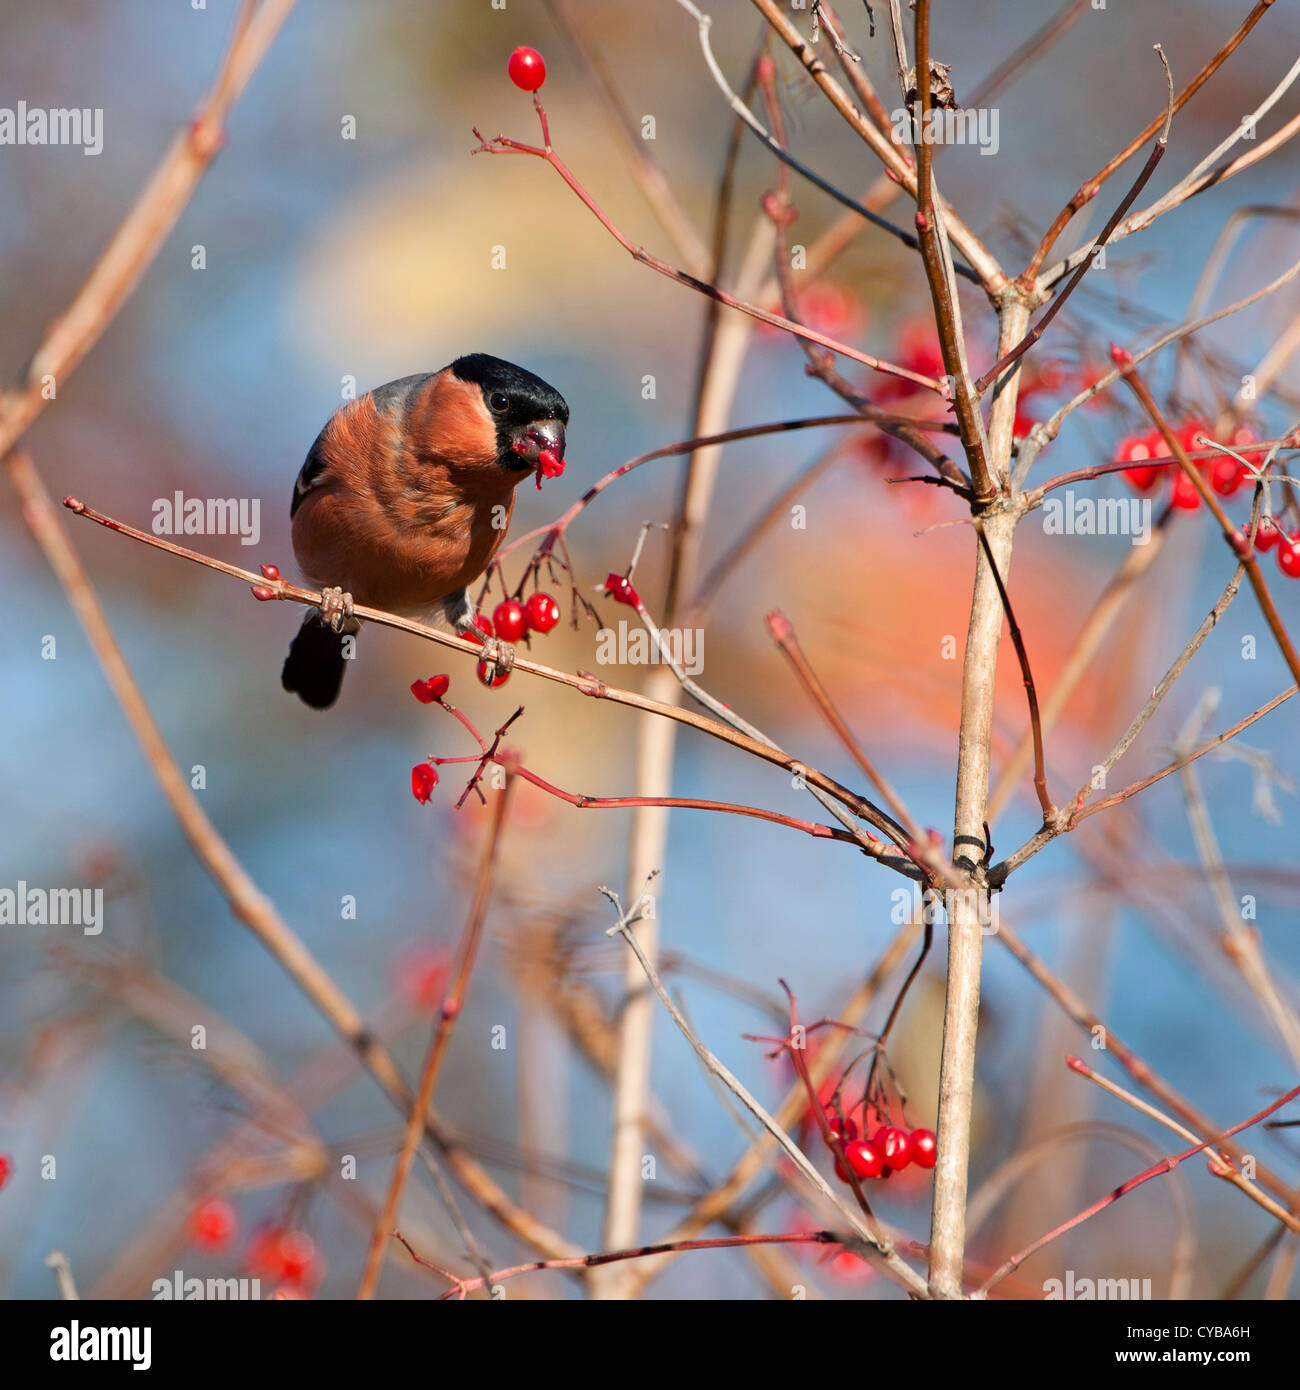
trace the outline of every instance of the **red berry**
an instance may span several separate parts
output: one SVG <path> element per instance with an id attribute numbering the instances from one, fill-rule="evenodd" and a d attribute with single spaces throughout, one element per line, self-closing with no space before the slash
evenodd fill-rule
<path id="1" fill-rule="evenodd" d="M 482 613 L 475 613 L 472 620 L 473 625 L 477 632 L 467 631 L 464 635 L 471 640 L 482 643 L 484 639 L 494 636 L 492 624 L 488 618 Z"/>
<path id="2" fill-rule="evenodd" d="M 1159 482 L 1161 470 L 1143 463 L 1160 452 L 1152 447 L 1149 436 L 1130 436 L 1120 441 L 1114 460 L 1135 465 L 1123 470 L 1123 476 L 1137 492 L 1146 493 L 1155 489 Z"/>
<path id="3" fill-rule="evenodd" d="M 524 45 L 515 49 L 510 56 L 507 69 L 510 80 L 520 89 L 527 92 L 536 92 L 544 83 L 546 76 L 546 66 L 543 58 L 536 50 Z"/>
<path id="4" fill-rule="evenodd" d="M 445 695 L 449 687 L 449 677 L 445 675 L 437 675 L 424 680 L 417 680 L 411 684 L 410 689 L 414 697 L 421 703 L 428 704 L 440 699 Z"/>
<path id="5" fill-rule="evenodd" d="M 1260 552 L 1265 552 L 1271 549 L 1279 540 L 1281 536 L 1280 530 L 1273 521 L 1266 517 L 1261 517 L 1257 530 L 1255 549 Z"/>
<path id="6" fill-rule="evenodd" d="M 877 1146 L 860 1138 L 849 1141 L 845 1146 L 845 1154 L 852 1171 L 861 1179 L 872 1179 L 881 1177 L 884 1167 L 884 1157 Z"/>
<path id="7" fill-rule="evenodd" d="M 1236 458 L 1226 454 L 1218 456 L 1213 462 L 1210 471 L 1210 483 L 1214 490 L 1223 496 L 1231 496 L 1247 481 L 1249 474 Z"/>
<path id="8" fill-rule="evenodd" d="M 604 588 L 605 593 L 617 602 L 636 608 L 640 606 L 639 596 L 627 577 L 613 573 L 608 575 Z"/>
<path id="9" fill-rule="evenodd" d="M 936 1136 L 932 1131 L 922 1128 L 912 1131 L 910 1136 L 912 1159 L 921 1168 L 934 1169 L 937 1153 Z"/>
<path id="10" fill-rule="evenodd" d="M 1189 453 L 1207 448 L 1207 444 L 1199 441 L 1197 436 L 1204 434 L 1207 438 L 1211 436 L 1210 428 L 1204 421 L 1194 417 L 1173 431 L 1175 437 L 1185 450 Z"/>
<path id="11" fill-rule="evenodd" d="M 562 475 L 565 467 L 564 461 L 552 449 L 542 449 L 538 455 L 538 468 L 540 473 L 548 479 Z"/>
<path id="12" fill-rule="evenodd" d="M 237 1226 L 237 1216 L 234 1208 L 228 1201 L 218 1198 L 211 1198 L 201 1203 L 195 1210 L 191 1219 L 191 1229 L 194 1241 L 200 1248 L 211 1251 L 219 1251 L 228 1247 L 235 1235 Z"/>
<path id="13" fill-rule="evenodd" d="M 1186 473 L 1179 471 L 1175 477 L 1171 497 L 1171 503 L 1176 509 L 1195 510 L 1201 505 L 1200 495 L 1193 483 Z"/>
<path id="14" fill-rule="evenodd" d="M 263 577 L 269 580 L 278 581 L 281 577 L 277 566 L 270 564 L 261 564 L 260 571 Z"/>
<path id="15" fill-rule="evenodd" d="M 12 1173 L 13 1167 L 12 1160 L 10 1156 L 6 1154 L 0 1154 L 0 1188 L 4 1187 Z"/>
<path id="16" fill-rule="evenodd" d="M 1017 439 L 1022 439 L 1028 435 L 1038 422 L 1036 418 L 1018 408 L 1013 423 L 1013 436 Z"/>
<path id="17" fill-rule="evenodd" d="M 1279 567 L 1286 576 L 1293 578 L 1300 578 L 1300 536 L 1289 539 L 1283 539 L 1278 545 L 1278 559 Z"/>
<path id="18" fill-rule="evenodd" d="M 316 1265 L 316 1251 L 313 1240 L 303 1231 L 287 1231 L 280 1237 L 279 1246 L 280 1277 L 289 1283 L 300 1285 L 311 1281 Z"/>
<path id="19" fill-rule="evenodd" d="M 524 606 L 516 600 L 511 599 L 504 601 L 497 606 L 492 616 L 492 622 L 495 635 L 503 641 L 511 643 L 519 641 L 527 630 L 527 620 Z"/>
<path id="20" fill-rule="evenodd" d="M 529 628 L 543 634 L 549 633 L 558 623 L 561 615 L 558 603 L 549 593 L 536 592 L 529 598 L 524 606 L 526 619 Z"/>
<path id="21" fill-rule="evenodd" d="M 427 804 L 438 781 L 438 773 L 432 765 L 426 762 L 413 767 L 411 773 L 411 786 L 413 796 L 422 804 Z"/>
<path id="22" fill-rule="evenodd" d="M 415 945 L 402 950 L 395 963 L 394 972 L 396 989 L 411 1007 L 422 1012 L 433 1010 L 441 1003 L 450 973 L 451 962 L 448 952 L 443 947 Z"/>
<path id="23" fill-rule="evenodd" d="M 509 672 L 501 673 L 489 680 L 489 662 L 485 659 L 480 659 L 476 668 L 478 678 L 482 684 L 494 689 L 504 685 L 509 677 Z"/>
<path id="24" fill-rule="evenodd" d="M 252 1236 L 247 1254 L 247 1262 L 250 1269 L 260 1277 L 301 1287 L 315 1282 L 321 1272 L 314 1243 L 305 1232 L 269 1225 L 261 1228 Z"/>
<path id="25" fill-rule="evenodd" d="M 892 1170 L 902 1170 L 912 1161 L 911 1142 L 908 1132 L 898 1127 L 888 1126 L 877 1130 L 872 1142 L 882 1152 L 885 1165 Z"/>
<path id="26" fill-rule="evenodd" d="M 857 1123 L 850 1117 L 845 1117 L 842 1121 L 839 1115 L 831 1108 L 827 1108 L 825 1113 L 828 1127 L 830 1133 L 845 1142 L 855 1139 L 859 1137 L 859 1129 Z"/>
<path id="27" fill-rule="evenodd" d="M 1252 428 L 1242 424 L 1236 428 L 1228 442 L 1231 447 L 1251 464 L 1261 465 L 1267 456 L 1267 450 L 1251 450 L 1246 447 L 1258 442 L 1258 436 Z"/>
<path id="28" fill-rule="evenodd" d="M 1069 374 L 1065 364 L 1059 360 L 1047 361 L 1027 372 L 1020 389 L 1020 397 L 1028 398 L 1036 394 L 1057 392 L 1066 385 Z"/>

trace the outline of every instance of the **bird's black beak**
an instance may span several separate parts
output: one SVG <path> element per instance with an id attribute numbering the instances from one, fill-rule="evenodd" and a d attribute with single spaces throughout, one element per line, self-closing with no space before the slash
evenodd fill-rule
<path id="1" fill-rule="evenodd" d="M 536 467 L 542 451 L 550 451 L 558 462 L 563 462 L 565 447 L 565 424 L 557 418 L 546 418 L 512 430 L 511 466 L 526 469 Z"/>

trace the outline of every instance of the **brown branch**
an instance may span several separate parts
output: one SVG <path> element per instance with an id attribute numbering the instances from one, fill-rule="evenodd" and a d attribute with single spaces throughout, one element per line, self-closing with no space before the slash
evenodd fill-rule
<path id="1" fill-rule="evenodd" d="M 917 189 L 916 169 L 890 140 L 886 139 L 857 108 L 842 87 L 835 81 L 814 49 L 807 43 L 778 0 L 752 0 L 753 4 L 798 60 L 838 113 L 868 146 L 892 176 L 896 176 L 907 193 L 915 198 Z M 987 294 L 997 295 L 1007 286 L 1007 277 L 991 254 L 949 207 L 944 207 L 944 215 L 951 239 L 976 273 Z"/>
<path id="2" fill-rule="evenodd" d="M 461 1300 L 469 1293 L 485 1287 L 491 1288 L 505 1280 L 540 1271 L 590 1269 L 613 1263 L 668 1254 L 677 1254 L 700 1250 L 739 1248 L 776 1244 L 818 1244 L 825 1245 L 852 1244 L 847 1239 L 828 1230 L 782 1234 L 751 1234 L 645 1245 L 638 1248 L 582 1255 L 569 1258 L 538 1261 L 493 1271 L 490 1276 L 462 1280 L 419 1256 L 399 1231 L 393 1233 L 418 1264 L 426 1265 L 453 1283 L 453 1288 L 441 1296 L 440 1302 L 452 1299 Z"/>
<path id="3" fill-rule="evenodd" d="M 950 283 L 942 249 L 933 178 L 933 145 L 925 136 L 933 99 L 929 66 L 929 0 L 916 0 L 915 55 L 920 118 L 915 149 L 916 169 L 916 224 L 921 245 L 921 253 L 934 310 L 941 350 L 977 501 L 986 504 L 996 493 L 996 480 L 987 460 L 983 423 L 967 371 L 964 348 L 958 324 L 954 286 Z"/>
<path id="4" fill-rule="evenodd" d="M 445 995 L 431 1040 L 415 1099 L 408 1118 L 401 1148 L 395 1162 L 387 1194 L 373 1227 L 367 1258 L 357 1297 L 361 1300 L 373 1299 L 383 1266 L 385 1253 L 414 1156 L 424 1129 L 424 1119 L 432 1104 L 441 1066 L 463 1006 L 482 935 L 512 783 L 508 775 L 503 789 L 497 797 L 481 857 L 472 901 L 462 933 L 454 978 Z"/>
<path id="5" fill-rule="evenodd" d="M 1012 350 L 1007 353 L 974 383 L 976 392 L 982 394 L 1001 373 L 1023 357 L 1037 342 L 1091 267 L 1096 256 L 1106 245 L 1109 237 L 1150 179 L 1166 150 L 1173 111 L 1173 86 L 1168 64 L 1160 45 L 1156 43 L 1155 48 L 1165 68 L 1169 92 L 1169 104 L 1164 127 L 1139 175 L 1093 242 L 1092 247 L 1069 280 L 1037 323 Z"/>
<path id="6" fill-rule="evenodd" d="M 805 762 L 693 711 L 608 685 L 590 672 L 566 673 L 519 656 L 512 668 L 570 687 L 582 694 L 660 716 L 689 726 L 791 772 L 799 772 L 807 784 L 821 789 L 856 814 L 868 818 L 876 814 L 868 801 Z M 72 497 L 64 500 L 69 510 L 114 532 L 248 583 L 258 599 L 289 601 L 313 607 L 320 606 L 321 594 L 278 579 L 271 580 L 123 524 Z M 352 608 L 357 619 L 416 635 L 480 660 L 482 648 L 474 642 L 379 609 L 357 604 Z M 898 861 L 884 841 L 879 841 L 879 853 Z"/>
<path id="7" fill-rule="evenodd" d="M 1089 1067 L 1079 1057 L 1067 1057 L 1066 1062 L 1071 1069 L 1111 1095 L 1191 1142 L 1199 1142 L 1202 1136 Z M 1210 1161 L 1209 1168 L 1213 1175 L 1226 1181 L 1264 1209 L 1285 1227 L 1300 1235 L 1300 1218 L 1263 1193 L 1233 1165 L 1219 1159 Z"/>
<path id="8" fill-rule="evenodd" d="M 1034 252 L 1021 278 L 1023 284 L 1032 285 L 1052 247 L 1078 211 L 1097 195 L 1102 184 L 1121 167 L 1159 130 L 1169 114 L 1176 114 L 1204 84 L 1240 44 L 1258 21 L 1273 4 L 1275 0 L 1260 0 L 1251 12 L 1222 48 L 1217 52 L 1174 100 L 1170 109 L 1154 118 L 1131 142 L 1079 188 L 1055 219 Z"/>
<path id="9" fill-rule="evenodd" d="M 841 425 L 859 425 L 863 417 L 855 413 L 812 417 L 733 429 L 681 441 L 649 451 L 623 463 L 600 478 L 553 523 L 537 527 L 504 545 L 497 554 L 497 562 L 537 537 L 562 535 L 594 499 L 620 478 L 646 463 L 660 459 L 692 454 L 700 450 L 740 440 L 804 429 Z"/>
<path id="10" fill-rule="evenodd" d="M 546 793 L 578 809 L 594 808 L 613 809 L 641 807 L 659 807 L 669 809 L 699 809 L 751 818 L 786 827 L 817 838 L 828 838 L 859 846 L 858 836 L 847 830 L 807 821 L 762 808 L 707 799 L 645 796 L 601 797 L 572 793 L 555 786 L 520 764 L 504 759 L 497 759 L 499 764 Z M 901 859 L 901 851 L 893 854 Z"/>
<path id="11" fill-rule="evenodd" d="M 833 357 L 805 340 L 799 340 L 808 363 L 806 371 L 859 411 L 865 422 L 870 423 L 912 449 L 932 465 L 942 483 L 969 502 L 972 495 L 969 480 L 957 465 L 926 437 L 927 422 L 898 420 L 876 406 L 836 370 Z M 793 322 L 800 321 L 789 251 L 788 222 L 794 206 L 789 201 L 789 174 L 782 165 L 779 174 L 779 189 L 775 204 L 764 204 L 772 220 L 774 239 L 774 274 L 785 316 Z M 786 144 L 785 125 L 776 90 L 773 71 L 760 72 L 759 81 L 765 97 L 775 133 L 773 147 L 779 152 Z"/>
<path id="12" fill-rule="evenodd" d="M 0 457 L 5 456 L 53 397 L 46 390 L 45 377 L 55 378 L 59 388 L 101 336 L 154 259 L 223 143 L 225 122 L 292 9 L 295 0 L 265 0 L 253 14 L 243 7 L 233 30 L 232 39 L 213 88 L 197 108 L 189 126 L 176 137 L 73 300 L 51 324 L 29 365 L 26 388 L 0 401 Z"/>
<path id="13" fill-rule="evenodd" d="M 670 182 L 646 152 L 647 142 L 641 138 L 637 125 L 623 99 L 621 86 L 614 78 L 603 56 L 584 31 L 584 25 L 573 12 L 572 0 L 546 0 L 546 7 L 576 52 L 591 85 L 596 91 L 632 175 L 640 187 L 644 197 L 692 273 L 703 278 L 709 274 L 710 251 L 693 222 L 677 198 Z"/>
<path id="14" fill-rule="evenodd" d="M 1165 1158 L 1124 1183 L 1069 1220 L 1059 1225 L 1008 1259 L 987 1279 L 978 1292 L 979 1296 L 985 1296 L 990 1288 L 1013 1271 L 1033 1254 L 1057 1238 L 1087 1220 L 1146 1182 L 1169 1173 L 1186 1160 L 1264 1119 L 1300 1094 L 1300 1085 L 1252 1117 L 1225 1131 L 1213 1139 L 1200 1141 L 1186 1151 Z"/>
<path id="15" fill-rule="evenodd" d="M 1181 756 L 1151 775 L 1102 800 L 1090 803 L 1072 814 L 1070 823 L 1072 827 L 1093 814 L 1125 801 L 1167 776 L 1180 770 L 1225 743 L 1300 691 L 1300 685 L 1293 685 L 1213 739 Z"/>
<path id="16" fill-rule="evenodd" d="M 474 133 L 481 143 L 472 153 L 500 154 L 511 153 L 535 157 L 550 165 L 606 230 L 635 260 L 671 280 L 694 290 L 716 302 L 881 372 L 908 380 L 920 387 L 942 394 L 942 385 L 936 380 L 874 357 L 815 330 L 798 324 L 731 295 L 714 285 L 666 263 L 634 243 L 613 223 L 551 147 L 545 126 L 545 119 L 538 102 L 539 114 L 543 122 L 543 147 L 532 146 L 503 136 L 487 139 L 475 128 Z"/>
<path id="17" fill-rule="evenodd" d="M 770 635 L 787 659 L 804 689 L 863 773 L 878 789 L 892 812 L 919 847 L 926 837 L 892 787 L 875 766 L 851 731 L 802 651 L 792 623 L 779 610 L 767 614 L 766 622 Z"/>
<path id="18" fill-rule="evenodd" d="M 1064 1012 L 1095 1045 L 1115 1059 L 1132 1077 L 1199 1135 L 1214 1133 L 1218 1127 L 1121 1040 L 1119 1036 L 1080 1000 L 1024 943 L 1003 913 L 993 939 L 1005 946 Z M 1296 1198 L 1290 1185 L 1265 1165 L 1257 1162 L 1256 1181 L 1281 1201 L 1294 1205 Z M 1245 1157 L 1244 1151 L 1232 1142 L 1221 1146 L 1238 1165 Z"/>

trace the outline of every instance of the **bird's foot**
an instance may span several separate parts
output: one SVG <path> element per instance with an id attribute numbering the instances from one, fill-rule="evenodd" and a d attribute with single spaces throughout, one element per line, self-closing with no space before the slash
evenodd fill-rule
<path id="1" fill-rule="evenodd" d="M 513 645 L 493 637 L 484 639 L 482 659 L 486 666 L 485 674 L 486 680 L 490 683 L 507 676 L 512 669 L 515 661 L 515 649 Z"/>
<path id="2" fill-rule="evenodd" d="M 345 592 L 340 588 L 322 588 L 320 610 L 323 621 L 336 633 L 341 632 L 353 617 L 353 599 L 351 594 Z"/>

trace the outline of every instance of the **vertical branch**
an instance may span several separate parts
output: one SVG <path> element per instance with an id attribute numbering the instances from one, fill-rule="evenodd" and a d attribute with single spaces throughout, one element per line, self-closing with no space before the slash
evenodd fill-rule
<path id="1" fill-rule="evenodd" d="M 389 1239 L 393 1232 L 401 1197 L 419 1143 L 445 1055 L 461 1011 L 481 940 L 500 841 L 513 779 L 507 774 L 504 787 L 496 800 L 479 867 L 472 902 L 461 939 L 455 974 L 444 998 L 425 1061 L 416 1097 L 408 1117 L 402 1145 L 395 1163 L 386 1197 L 373 1228 L 366 1263 L 357 1297 L 361 1300 L 372 1300 L 382 1269 Z"/>
<path id="2" fill-rule="evenodd" d="M 929 0 L 916 0 L 916 83 L 920 113 L 916 147 L 916 221 L 921 253 L 933 303 L 943 360 L 977 498 L 984 503 L 992 498 L 997 485 L 987 461 L 983 422 L 968 373 L 956 299 L 955 281 L 941 243 L 938 208 L 933 185 L 933 144 L 924 136 L 932 104 L 929 65 Z"/>
<path id="3" fill-rule="evenodd" d="M 625 1000 L 619 1023 L 619 1050 L 613 1100 L 613 1131 L 603 1245 L 611 1250 L 637 1244 L 643 1182 L 641 1171 L 645 1137 L 654 1007 L 653 993 L 635 957 L 629 959 L 624 976 Z M 703 528 L 713 494 L 721 448 L 714 446 L 693 452 L 688 462 L 674 533 L 664 623 L 671 626 L 698 573 Z M 693 436 L 721 433 L 729 418 L 753 323 L 739 314 L 716 320 L 705 360 Z M 642 719 L 637 735 L 636 790 L 640 796 L 662 797 L 670 793 L 677 727 L 667 719 Z M 649 876 L 662 867 L 668 827 L 668 809 L 645 806 L 634 811 L 627 865 L 628 898 L 635 905 Z M 771 253 L 772 231 L 767 217 L 758 218 L 737 279 L 737 293 L 747 296 L 760 286 Z M 630 1266 L 616 1264 L 593 1270 L 589 1278 L 593 1297 L 621 1298 L 637 1276 Z M 655 665 L 647 682 L 647 694 L 666 703 L 677 703 L 681 690 L 670 667 Z M 658 918 L 642 916 L 631 930 L 644 956 L 653 963 L 658 953 Z"/>
<path id="4" fill-rule="evenodd" d="M 1009 573 L 1017 506 L 999 503 L 982 518 L 984 542 L 975 548 L 975 573 L 964 662 L 954 817 L 954 864 L 965 872 L 969 890 L 950 898 L 948 962 L 931 1235 L 930 1288 L 935 1297 L 961 1298 L 965 1245 L 965 1216 L 982 958 L 983 922 L 989 901 L 983 860 L 997 657 L 1004 610 L 997 579 Z M 1019 374 L 1015 373 L 992 405 L 989 427 L 990 456 L 999 465 L 1009 463 Z M 1015 343 L 1024 333 L 1030 310 L 1021 298 L 1007 297 L 1000 312 L 999 350 Z"/>

